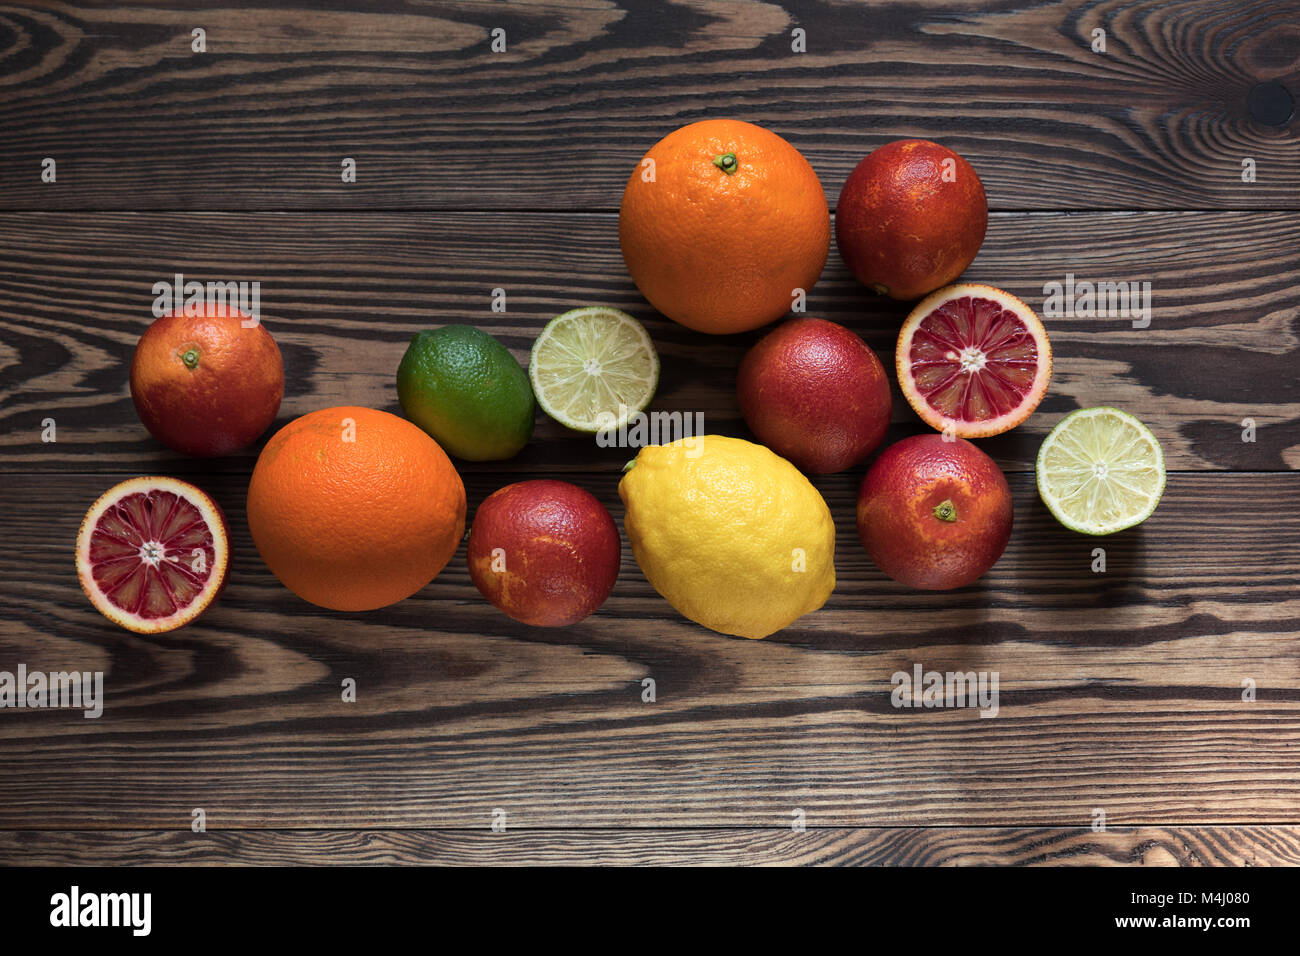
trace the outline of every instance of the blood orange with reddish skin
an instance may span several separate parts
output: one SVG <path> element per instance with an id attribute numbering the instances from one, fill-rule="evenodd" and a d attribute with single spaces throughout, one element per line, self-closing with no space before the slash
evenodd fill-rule
<path id="1" fill-rule="evenodd" d="M 1035 410 L 1046 393 L 1052 373 L 1052 349 L 1044 326 L 1031 308 L 1015 296 L 987 285 L 964 283 L 938 290 L 916 306 L 903 323 L 894 356 L 900 389 L 915 412 L 930 426 L 965 439 L 998 435 L 1020 424 Z"/>
<path id="2" fill-rule="evenodd" d="M 493 493 L 480 505 L 472 523 L 467 549 L 470 576 L 478 589 L 495 607 L 522 623 L 544 627 L 560 627 L 578 623 L 599 608 L 611 593 L 617 578 L 621 554 L 621 542 L 615 522 L 607 510 L 592 494 L 568 482 L 540 479 L 508 485 Z"/>
<path id="3" fill-rule="evenodd" d="M 187 455 L 206 458 L 225 455 L 254 443 L 276 418 L 284 390 L 284 373 L 281 353 L 268 331 L 259 323 L 246 327 L 247 315 L 213 302 L 197 317 L 178 311 L 157 318 L 137 343 L 130 372 L 130 391 L 139 417 L 150 433 L 167 447 Z"/>
<path id="4" fill-rule="evenodd" d="M 884 450 L 868 470 L 860 489 L 857 508 L 857 530 L 866 550 L 878 567 L 893 579 L 917 589 L 945 590 L 967 586 L 988 571 L 1000 558 L 1010 538 L 1013 521 L 1012 499 L 1006 479 L 992 459 L 970 442 L 960 439 L 945 441 L 943 436 L 932 434 L 907 438 Z"/>
<path id="5" fill-rule="evenodd" d="M 192 484 L 167 477 L 144 477 L 126 480 L 105 492 L 89 509 L 78 532 L 76 560 L 80 585 L 94 606 L 108 619 L 137 633 L 160 633 L 176 629 L 194 620 L 218 597 L 225 584 L 229 565 L 229 533 L 223 512 L 211 498 Z"/>
<path id="6" fill-rule="evenodd" d="M 862 160 L 849 176 L 838 198 L 835 220 L 836 243 L 843 259 L 859 282 L 896 300 L 914 300 L 955 280 L 975 259 L 984 238 L 988 220 L 987 201 L 982 182 L 972 166 L 956 152 L 927 140 L 901 140 L 881 146 Z"/>
<path id="7" fill-rule="evenodd" d="M 881 444 L 889 425 L 892 401 L 886 372 L 873 351 L 853 332 L 835 323 L 812 317 L 787 321 L 760 340 L 743 358 L 737 376 L 738 403 L 747 424 L 760 441 L 807 473 L 823 474 L 843 471 L 864 459 Z"/>

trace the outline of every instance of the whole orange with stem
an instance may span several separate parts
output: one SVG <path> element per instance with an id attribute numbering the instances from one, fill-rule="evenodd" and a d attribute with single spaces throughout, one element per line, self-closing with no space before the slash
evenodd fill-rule
<path id="1" fill-rule="evenodd" d="M 180 309 L 157 318 L 139 339 L 130 369 L 130 391 L 137 413 L 151 434 L 169 448 L 198 458 L 226 455 L 254 443 L 274 421 L 284 393 L 284 370 L 280 350 L 266 328 L 235 308 L 219 303 L 206 303 L 200 313 L 192 316 Z"/>
<path id="2" fill-rule="evenodd" d="M 877 566 L 894 580 L 917 589 L 945 590 L 968 586 L 994 566 L 1007 546 L 1013 528 L 1013 505 L 1008 483 L 995 462 L 971 442 L 959 438 L 950 441 L 934 433 L 908 437 L 884 450 L 869 468 L 860 487 L 857 508 L 857 528 L 862 543 Z"/>
<path id="3" fill-rule="evenodd" d="M 691 123 L 665 136 L 644 156 L 627 183 L 620 208 L 619 233 L 624 261 L 639 290 L 658 311 L 690 329 L 715 334 L 742 332 L 770 323 L 788 312 L 800 290 L 807 293 L 821 276 L 830 246 L 830 218 L 825 193 L 812 167 L 797 149 L 777 134 L 756 125 L 730 118 Z"/>
<path id="4" fill-rule="evenodd" d="M 466 497 L 462 480 L 437 442 L 411 422 L 380 410 L 342 405 L 309 413 L 288 423 L 267 442 L 255 466 L 247 493 L 247 518 L 254 543 L 267 566 L 287 588 L 309 602 L 334 610 L 355 611 L 376 609 L 404 599 L 428 584 L 446 565 L 459 546 L 465 529 Z"/>

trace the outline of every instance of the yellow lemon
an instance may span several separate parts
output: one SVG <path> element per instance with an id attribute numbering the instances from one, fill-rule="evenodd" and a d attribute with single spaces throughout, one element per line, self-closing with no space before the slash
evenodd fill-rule
<path id="1" fill-rule="evenodd" d="M 834 587 L 834 523 L 823 497 L 795 466 L 763 446 L 735 438 L 707 435 L 642 448 L 619 484 L 619 494 L 626 508 L 625 528 L 637 562 L 652 586 L 682 615 L 715 631 L 755 639 L 766 637 L 825 604 Z"/>

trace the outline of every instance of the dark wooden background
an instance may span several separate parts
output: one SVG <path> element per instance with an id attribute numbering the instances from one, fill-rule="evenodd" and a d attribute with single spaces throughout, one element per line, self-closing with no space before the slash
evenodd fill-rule
<path id="1" fill-rule="evenodd" d="M 99 721 L 66 711 L 0 711 L 0 862 L 687 862 L 1295 864 L 1300 861 L 1300 241 L 1300 122 L 1264 124 L 1246 106 L 1255 84 L 1275 80 L 1300 95 L 1300 6 L 1298 2 L 1062 2 L 756 3 L 510 2 L 191 5 L 173 3 L 0 5 L 0 668 L 105 670 L 107 710 Z M 736 362 L 761 333 L 718 339 L 691 333 L 658 316 L 635 291 L 618 254 L 617 209 L 626 176 L 658 137 L 691 120 L 725 115 L 775 129 L 810 158 L 833 206 L 846 173 L 872 148 L 905 135 L 936 139 L 966 155 L 984 179 L 992 212 L 986 244 L 967 274 L 1042 305 L 1044 282 L 1079 278 L 1151 281 L 1155 314 L 1146 330 L 1122 318 L 1047 320 L 1057 362 L 1051 393 L 1025 426 L 982 444 L 1010 472 L 1017 528 L 1002 562 L 974 587 L 942 594 L 907 591 L 875 570 L 855 537 L 852 509 L 861 469 L 817 481 L 836 516 L 838 587 L 825 608 L 761 643 L 720 636 L 679 618 L 647 584 L 627 549 L 615 594 L 592 619 L 564 631 L 530 629 L 501 616 L 472 588 L 462 553 L 419 595 L 378 613 L 334 614 L 299 601 L 264 569 L 248 536 L 242 501 L 255 450 L 210 464 L 163 451 L 136 420 L 126 386 L 131 350 L 151 318 L 152 284 L 171 277 L 260 280 L 264 321 L 285 353 L 288 384 L 279 422 L 333 403 L 398 409 L 393 373 L 412 332 L 450 322 L 477 323 L 521 358 L 546 320 L 575 304 L 614 304 L 645 322 L 664 360 L 656 409 L 704 411 L 709 431 L 747 436 L 732 391 Z M 77 586 L 72 547 L 84 509 L 114 481 L 149 472 L 188 476 L 219 499 L 233 523 L 234 569 L 221 604 L 187 629 L 151 639 L 116 629 L 91 608 Z M 1099 542 L 1061 529 L 1038 501 L 1030 468 L 1041 437 L 1071 408 L 1106 403 L 1132 410 L 1160 435 L 1171 471 L 1165 501 L 1144 526 Z M 626 451 L 600 448 L 541 417 L 534 442 L 510 463 L 463 466 L 471 511 L 496 487 L 526 477 L 559 476 L 593 490 L 621 520 L 616 484 Z M 998 670 L 1002 712 L 891 709 L 889 676 L 918 662 L 933 670 Z M 902 306 L 857 287 L 834 252 L 807 310 L 857 330 L 890 367 Z M 924 427 L 898 399 L 891 441 Z M 507 289 L 508 312 L 489 311 L 494 287 Z M 42 158 L 57 160 L 57 183 L 40 181 Z M 207 30 L 207 53 L 191 52 L 192 28 Z M 342 158 L 357 160 L 357 183 L 341 182 Z M 642 678 L 657 681 L 657 703 L 641 702 Z M 358 681 L 357 703 L 339 700 L 346 677 Z M 1089 569 L 1097 545 L 1108 552 L 1104 575 Z M 43 419 L 56 419 L 57 443 L 41 442 Z M 1089 49 L 1096 27 L 1107 30 L 1106 54 Z M 791 52 L 793 29 L 806 30 L 807 53 Z M 507 52 L 490 52 L 495 27 L 506 30 Z M 495 808 L 506 811 L 507 833 L 489 830 Z M 207 832 L 191 832 L 193 809 L 206 811 Z M 1256 161 L 1257 182 L 1241 182 L 1244 158 Z"/>

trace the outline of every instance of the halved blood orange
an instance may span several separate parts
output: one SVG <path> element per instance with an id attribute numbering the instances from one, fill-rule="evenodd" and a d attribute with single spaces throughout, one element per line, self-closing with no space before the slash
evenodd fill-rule
<path id="1" fill-rule="evenodd" d="M 80 584 L 95 607 L 108 619 L 137 633 L 159 633 L 179 628 L 199 616 L 218 595 L 226 580 L 229 561 L 228 529 L 221 509 L 209 496 L 189 483 L 166 477 L 143 477 L 126 480 L 105 492 L 91 507 L 82 522 L 75 551 Z"/>
<path id="2" fill-rule="evenodd" d="M 1034 311 L 1017 297 L 988 285 L 961 283 L 938 290 L 919 303 L 907 317 L 900 332 L 895 359 L 900 388 L 910 405 L 928 425 L 962 438 L 986 437 L 1003 433 L 1024 421 L 1036 408 L 1047 390 L 1052 368 L 1051 348 L 1045 329 Z"/>

